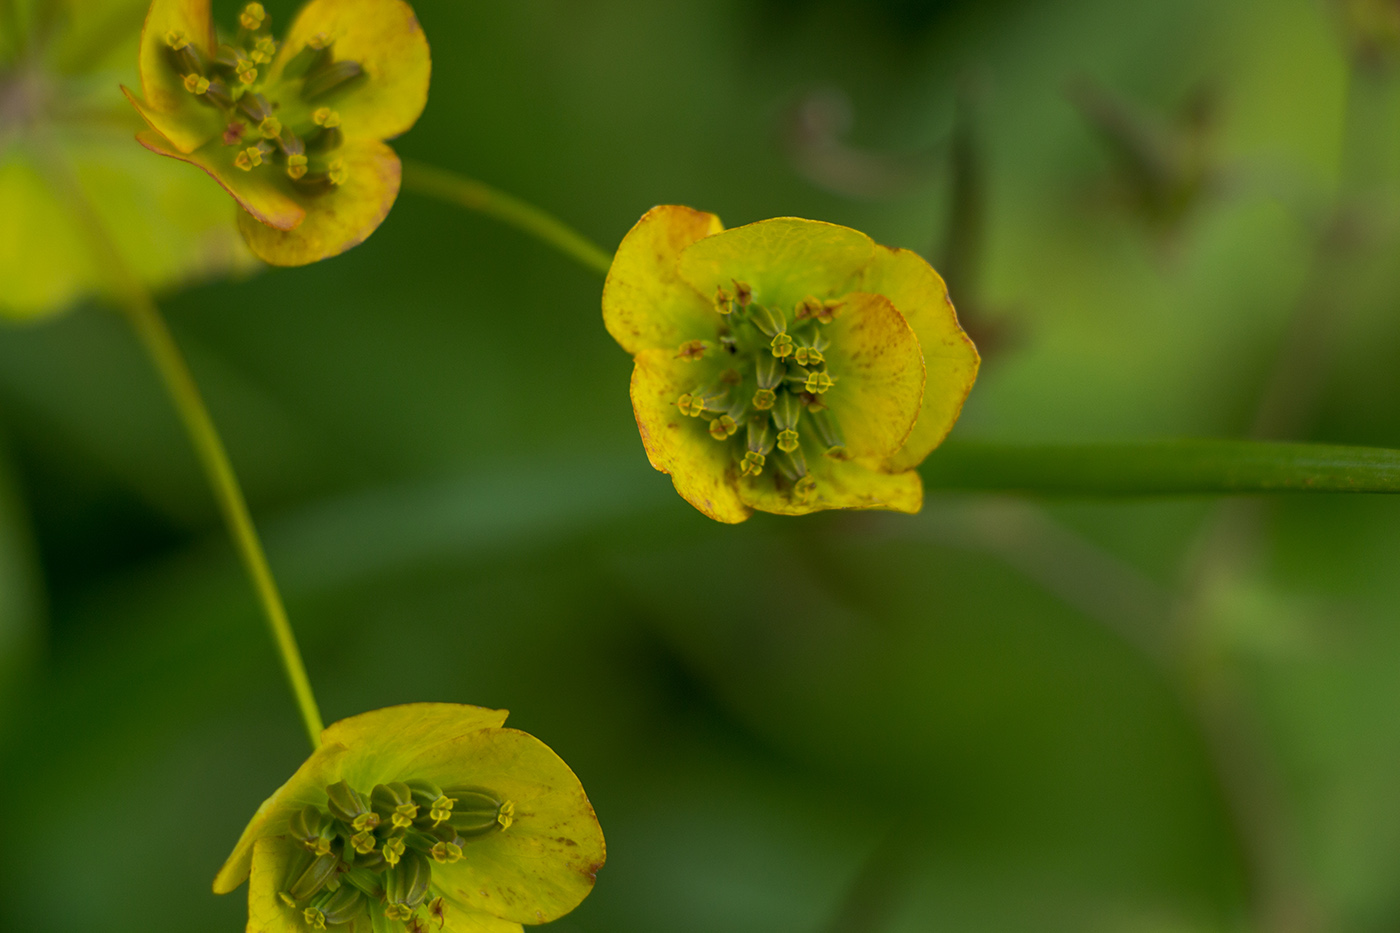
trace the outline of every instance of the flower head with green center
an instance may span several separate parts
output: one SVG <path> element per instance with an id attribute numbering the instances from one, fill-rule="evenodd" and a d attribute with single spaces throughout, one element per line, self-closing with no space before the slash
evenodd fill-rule
<path id="1" fill-rule="evenodd" d="M 402 166 L 385 140 L 409 130 L 425 106 L 431 69 L 429 47 L 411 8 L 401 0 L 310 0 L 280 43 L 273 37 L 270 18 L 260 3 L 248 3 L 240 13 L 237 30 L 217 40 L 207 0 L 154 0 L 147 15 L 139 52 L 143 100 L 124 90 L 150 127 L 137 137 L 149 150 L 200 166 L 231 194 L 242 209 L 238 225 L 253 253 L 275 265 L 301 265 L 341 253 L 365 239 L 386 217 L 398 193 Z"/>
<path id="2" fill-rule="evenodd" d="M 797 218 L 776 218 L 725 231 L 716 216 L 680 206 L 660 206 L 647 213 L 619 244 L 601 302 L 607 330 L 635 359 L 630 395 L 643 442 L 654 468 L 670 474 L 678 493 L 707 516 L 724 522 L 743 522 L 755 509 L 793 515 L 834 508 L 881 508 L 915 513 L 922 505 L 922 483 L 914 468 L 942 441 L 956 420 L 977 373 L 979 354 L 958 323 L 942 279 L 923 259 L 911 251 L 886 248 L 850 228 Z"/>
<path id="3" fill-rule="evenodd" d="M 421 703 L 376 710 L 332 724 L 322 734 L 322 745 L 257 812 L 214 882 L 215 893 L 229 893 L 250 876 L 248 933 L 288 933 L 337 928 L 357 933 L 440 930 L 450 933 L 519 933 L 522 924 L 544 923 L 568 913 L 586 897 L 606 856 L 603 835 L 583 789 L 567 765 L 536 737 L 503 726 L 506 712 L 454 704 Z"/>

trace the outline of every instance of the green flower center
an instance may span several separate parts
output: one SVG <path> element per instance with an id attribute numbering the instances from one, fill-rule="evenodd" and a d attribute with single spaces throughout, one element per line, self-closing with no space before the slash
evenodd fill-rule
<path id="1" fill-rule="evenodd" d="M 288 834 L 301 850 L 291 863 L 280 894 L 283 903 L 297 912 L 308 929 L 319 930 L 350 922 L 367 913 L 392 929 L 415 931 L 427 928 L 428 921 L 442 922 L 447 908 L 433 879 L 434 867 L 469 858 L 472 842 L 510 827 L 514 819 L 514 804 L 482 788 L 442 789 L 428 782 L 414 781 L 376 785 L 366 796 L 342 781 L 326 787 L 327 806 L 307 806 L 289 821 Z"/>
<path id="2" fill-rule="evenodd" d="M 790 316 L 781 308 L 757 302 L 749 285 L 735 281 L 733 291 L 720 289 L 714 303 L 722 318 L 717 347 L 694 340 L 679 348 L 678 358 L 697 361 L 707 356 L 721 359 L 723 367 L 717 376 L 698 384 L 675 401 L 680 414 L 707 421 L 712 440 L 729 446 L 741 477 L 770 478 L 778 489 L 805 501 L 817 489 L 809 469 L 807 453 L 841 458 L 846 454 L 839 427 L 823 400 L 839 379 L 829 371 L 824 353 L 831 343 L 822 331 L 839 313 L 842 302 L 807 298 L 796 306 Z"/>
<path id="3" fill-rule="evenodd" d="M 273 81 L 270 68 L 279 46 L 270 34 L 270 19 L 260 3 L 248 3 L 239 17 L 240 28 L 231 42 L 221 42 L 212 61 L 180 30 L 165 35 L 169 65 L 182 79 L 185 90 L 206 106 L 217 108 L 224 116 L 223 146 L 235 148 L 234 164 L 243 171 L 280 172 L 303 194 L 323 193 L 345 183 L 349 170 L 339 152 L 344 139 L 340 115 L 333 106 L 362 83 L 366 74 L 358 62 L 334 59 L 334 38 L 318 34 L 293 56 Z"/>

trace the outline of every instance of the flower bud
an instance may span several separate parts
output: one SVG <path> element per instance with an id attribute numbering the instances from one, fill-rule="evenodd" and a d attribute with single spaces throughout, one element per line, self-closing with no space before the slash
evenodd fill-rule
<path id="1" fill-rule="evenodd" d="M 402 906 L 414 910 L 423 904 L 427 899 L 432 878 L 431 862 L 423 853 L 410 849 L 386 877 L 385 896 L 388 903 Z"/>
<path id="2" fill-rule="evenodd" d="M 328 800 L 328 810 L 335 819 L 353 825 L 359 817 L 369 813 L 369 808 L 362 795 L 349 786 L 346 782 L 342 781 L 329 785 L 326 789 Z M 362 829 L 367 827 L 356 827 Z"/>
<path id="3" fill-rule="evenodd" d="M 387 785 L 383 784 L 377 785 L 371 791 L 371 801 L 373 808 L 381 817 L 381 821 L 388 821 L 396 830 L 410 827 L 418 814 L 419 807 L 414 801 L 410 788 L 402 782 L 395 782 Z"/>

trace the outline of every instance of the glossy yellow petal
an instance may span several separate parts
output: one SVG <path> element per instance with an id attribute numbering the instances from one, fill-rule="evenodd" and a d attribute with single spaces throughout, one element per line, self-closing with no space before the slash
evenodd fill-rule
<path id="1" fill-rule="evenodd" d="M 388 214 L 398 194 L 401 177 L 401 162 L 389 146 L 376 140 L 358 139 L 347 141 L 337 152 L 348 174 L 344 183 L 324 193 L 299 196 L 298 201 L 305 209 L 305 219 L 292 229 L 257 222 L 262 218 L 239 215 L 239 227 L 252 253 L 270 264 L 282 266 L 304 265 L 339 254 L 360 243 L 376 229 Z"/>
<path id="2" fill-rule="evenodd" d="M 340 780 L 347 749 L 339 744 L 324 744 L 301 765 L 290 779 L 262 804 L 245 828 L 237 844 L 214 880 L 213 890 L 217 895 L 232 892 L 248 877 L 256 843 L 263 837 L 283 833 L 292 814 L 309 805 L 324 807 L 326 802 L 325 786 Z"/>
<path id="3" fill-rule="evenodd" d="M 834 298 L 856 287 L 860 274 L 873 256 L 874 242 L 863 233 L 843 226 L 798 218 L 775 218 L 728 230 L 694 243 L 683 250 L 679 265 L 680 276 L 702 296 L 713 296 L 718 288 L 732 289 L 735 279 L 752 287 L 756 302 L 782 308 L 789 316 L 805 297 Z"/>
<path id="4" fill-rule="evenodd" d="M 341 778 L 367 793 L 375 784 L 404 779 L 407 774 L 406 764 L 427 747 L 490 727 L 501 727 L 509 712 L 463 704 L 441 703 L 412 703 L 375 710 L 333 723 L 322 732 L 322 745 L 342 745 L 353 751 L 343 762 Z"/>
<path id="5" fill-rule="evenodd" d="M 832 343 L 826 354 L 829 370 L 837 383 L 822 397 L 844 434 L 845 445 L 851 457 L 883 461 L 898 451 L 910 435 L 920 411 L 925 380 L 924 363 L 916 335 L 906 320 L 886 297 L 865 292 L 849 293 L 832 324 L 826 325 L 824 333 Z"/>
<path id="6" fill-rule="evenodd" d="M 524 933 L 520 923 L 499 918 L 491 914 L 472 908 L 449 894 L 442 894 L 444 901 L 440 928 L 436 920 L 428 928 L 437 933 Z"/>
<path id="7" fill-rule="evenodd" d="M 677 492 L 708 517 L 727 523 L 742 522 L 751 514 L 740 498 L 736 486 L 737 468 L 732 459 L 731 446 L 714 441 L 709 435 L 704 420 L 681 415 L 675 402 L 683 394 L 693 391 L 709 372 L 699 364 L 678 358 L 674 348 L 644 350 L 637 354 L 631 384 L 631 396 L 638 427 L 651 464 L 658 470 L 670 474 Z"/>
<path id="8" fill-rule="evenodd" d="M 146 121 L 181 153 L 193 152 L 223 130 L 223 117 L 217 108 L 203 104 L 183 87 L 183 77 L 172 64 L 167 37 L 173 34 L 183 35 L 209 58 L 213 57 L 216 45 L 209 0 L 153 0 L 146 17 L 140 40 L 139 67 L 143 100 L 139 100 L 126 88 L 121 88 Z"/>
<path id="9" fill-rule="evenodd" d="M 411 7 L 402 0 L 311 0 L 297 16 L 274 63 L 270 83 L 278 81 L 285 65 L 314 37 L 322 36 L 332 41 L 334 59 L 358 61 L 368 76 L 332 102 L 342 119 L 342 129 L 347 138 L 389 139 L 410 129 L 423 110 L 428 96 L 431 67 L 429 45 Z"/>
<path id="10" fill-rule="evenodd" d="M 281 837 L 272 836 L 258 839 L 252 848 L 247 933 L 306 933 L 306 928 L 300 912 L 285 903 L 279 895 L 286 889 L 292 859 L 296 853 L 294 846 Z"/>
<path id="11" fill-rule="evenodd" d="M 589 893 L 606 856 L 604 840 L 592 808 L 577 778 L 564 762 L 539 739 L 514 729 L 488 729 L 429 748 L 408 765 L 405 773 L 447 788 L 466 785 L 486 788 L 514 806 L 514 819 L 507 828 L 470 839 L 464 847 L 467 856 L 455 863 L 434 866 L 434 885 L 464 904 L 514 922 L 536 924 L 555 919 L 576 907 Z"/>
<path id="12" fill-rule="evenodd" d="M 649 210 L 624 238 L 618 248 L 604 286 L 602 301 L 604 323 L 612 337 L 628 352 L 635 354 L 645 349 L 676 347 L 688 339 L 713 338 L 721 320 L 710 298 L 699 294 L 679 277 L 676 265 L 683 248 L 723 229 L 718 216 L 682 206 L 662 205 Z"/>
<path id="13" fill-rule="evenodd" d="M 874 260 L 866 270 L 863 289 L 885 295 L 904 316 L 918 337 L 925 363 L 926 377 L 922 407 L 915 426 L 904 446 L 891 458 L 890 467 L 899 471 L 917 465 L 944 439 L 956 421 L 977 374 L 980 362 L 977 350 L 960 326 L 943 280 L 923 258 L 911 251 L 877 246 Z"/>
<path id="14" fill-rule="evenodd" d="M 155 132 L 146 129 L 137 135 L 137 140 L 149 150 L 197 166 L 216 180 L 235 200 L 244 211 L 266 224 L 289 229 L 301 223 L 306 213 L 289 190 L 290 186 L 271 171 L 246 172 L 236 167 L 234 161 L 239 147 L 223 145 L 219 139 L 212 140 L 193 152 L 183 153 L 171 145 L 169 141 Z"/>
<path id="15" fill-rule="evenodd" d="M 912 470 L 893 474 L 885 472 L 868 460 L 837 460 L 808 452 L 807 463 L 816 488 L 806 497 L 795 496 L 788 484 L 775 482 L 772 476 L 747 477 L 740 483 L 740 493 L 746 503 L 754 509 L 785 515 L 800 515 L 828 509 L 882 509 L 916 514 L 922 506 L 923 488 L 919 474 Z"/>

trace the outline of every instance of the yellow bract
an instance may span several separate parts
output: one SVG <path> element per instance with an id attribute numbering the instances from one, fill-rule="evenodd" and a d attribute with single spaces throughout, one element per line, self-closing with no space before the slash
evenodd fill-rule
<path id="1" fill-rule="evenodd" d="M 429 46 L 411 8 L 401 0 L 313 0 L 301 10 L 280 45 L 269 34 L 266 13 L 255 3 L 244 7 L 240 44 L 217 44 L 210 17 L 210 0 L 153 0 L 143 33 L 140 56 L 142 98 L 125 91 L 150 128 L 139 139 L 151 151 L 194 164 L 212 176 L 244 210 L 239 226 L 251 250 L 274 265 L 301 265 L 339 254 L 364 240 L 386 217 L 399 192 L 400 168 L 396 154 L 383 142 L 411 128 L 426 104 L 431 68 Z M 250 148 L 261 139 L 261 157 Z"/>
<path id="2" fill-rule="evenodd" d="M 649 211 L 623 240 L 603 290 L 603 314 L 608 331 L 636 358 L 630 393 L 643 442 L 654 468 L 670 474 L 679 494 L 707 515 L 724 522 L 742 522 L 754 509 L 797 515 L 829 508 L 881 508 L 914 513 L 922 504 L 922 484 L 913 468 L 948 434 L 975 379 L 979 361 L 976 350 L 960 327 L 941 278 L 916 253 L 879 246 L 858 230 L 797 218 L 773 219 L 726 231 L 716 216 L 680 206 L 662 206 Z M 685 350 L 700 344 L 721 349 L 699 355 Z"/>
<path id="3" fill-rule="evenodd" d="M 435 785 L 463 797 L 488 792 L 503 801 L 491 832 L 464 830 L 469 838 L 439 845 L 431 863 L 430 890 L 410 908 L 394 903 L 392 891 L 362 897 L 356 908 L 367 929 L 405 930 L 403 913 L 431 919 L 433 928 L 466 933 L 519 933 L 521 923 L 543 923 L 568 913 L 588 895 L 606 856 L 602 832 L 582 787 L 564 762 L 537 738 L 503 726 L 507 712 L 457 704 L 421 703 L 381 709 L 332 724 L 322 732 L 322 746 L 258 809 L 214 883 L 215 893 L 228 893 L 249 877 L 249 933 L 301 933 L 317 926 L 306 919 L 317 909 L 331 909 L 323 900 L 290 897 L 297 876 L 315 855 L 336 859 L 339 842 L 313 847 L 299 841 L 294 827 L 305 808 L 328 809 L 328 788 L 341 782 L 368 797 L 372 788 L 397 782 Z M 370 821 L 354 856 L 338 856 L 349 864 L 359 865 L 378 848 L 393 867 L 403 869 L 415 855 L 403 841 L 443 820 L 416 806 L 399 806 L 404 821 Z M 406 830 L 392 827 L 418 820 Z"/>

